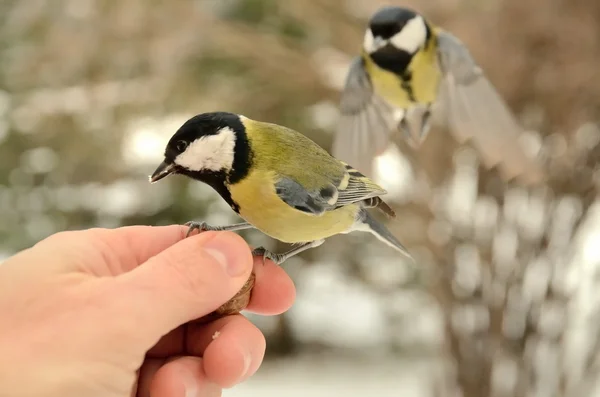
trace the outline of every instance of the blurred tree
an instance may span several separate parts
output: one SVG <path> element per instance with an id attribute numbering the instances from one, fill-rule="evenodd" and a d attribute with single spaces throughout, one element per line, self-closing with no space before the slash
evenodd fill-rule
<path id="1" fill-rule="evenodd" d="M 600 57 L 600 3 L 593 0 L 522 1 L 518 0 L 406 0 L 391 3 L 413 7 L 461 38 L 529 130 L 538 131 L 525 138 L 541 141 L 552 177 L 546 187 L 527 191 L 513 184 L 502 184 L 495 171 L 480 170 L 475 153 L 456 144 L 445 130 L 434 130 L 418 153 L 398 144 L 404 156 L 383 164 L 386 180 L 404 179 L 393 199 L 400 221 L 389 225 L 428 269 L 427 291 L 420 285 L 407 285 L 408 273 L 377 243 L 359 236 L 334 237 L 323 249 L 309 251 L 285 267 L 300 281 L 310 272 L 327 288 L 343 296 L 345 304 L 330 307 L 318 316 L 306 310 L 303 323 L 292 321 L 299 311 L 278 318 L 269 341 L 270 352 L 301 352 L 309 346 L 338 346 L 344 338 L 311 331 L 334 327 L 333 315 L 349 316 L 356 296 L 375 297 L 378 313 L 383 313 L 384 342 L 368 334 L 383 350 L 435 356 L 443 346 L 452 365 L 437 389 L 439 395 L 452 395 L 459 387 L 465 396 L 584 396 L 597 377 L 596 345 L 599 325 L 594 284 L 599 257 L 588 248 L 598 239 L 597 204 L 599 141 L 600 81 L 595 78 Z M 234 220 L 227 206 L 208 188 L 176 178 L 151 187 L 145 179 L 160 158 L 165 141 L 188 116 L 205 111 L 226 110 L 296 128 L 327 148 L 335 121 L 337 101 L 350 57 L 359 51 L 366 19 L 384 0 L 307 0 L 300 2 L 257 0 L 185 1 L 7 0 L 0 3 L 0 249 L 7 256 L 58 230 L 135 224 L 163 224 L 198 219 L 220 224 Z M 322 303 L 307 282 L 298 282 L 299 294 Z M 252 245 L 266 244 L 262 235 L 242 233 Z M 359 279 L 363 289 L 341 289 Z M 437 322 L 441 310 L 446 326 Z M 367 319 L 354 323 L 358 330 Z"/>

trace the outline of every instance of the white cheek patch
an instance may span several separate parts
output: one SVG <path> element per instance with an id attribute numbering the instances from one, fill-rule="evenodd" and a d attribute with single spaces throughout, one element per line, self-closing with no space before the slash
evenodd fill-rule
<path id="1" fill-rule="evenodd" d="M 384 40 L 380 37 L 375 38 L 372 33 L 371 29 L 367 29 L 364 40 L 363 45 L 364 50 L 368 53 L 371 54 L 375 52 L 386 45 L 387 45 L 388 41 Z"/>
<path id="2" fill-rule="evenodd" d="M 176 157 L 175 163 L 189 170 L 193 171 L 210 170 L 210 171 L 229 170 L 232 168 L 234 157 L 234 150 L 236 137 L 232 129 L 225 127 L 220 130 L 218 134 L 204 136 L 196 140 L 189 144 L 185 151 Z"/>
<path id="3" fill-rule="evenodd" d="M 406 24 L 401 31 L 391 38 L 391 42 L 396 48 L 412 53 L 416 52 L 420 47 L 424 45 L 427 37 L 427 31 L 425 23 L 421 16 L 417 16 L 406 23 Z"/>
<path id="4" fill-rule="evenodd" d="M 365 35 L 363 43 L 363 48 L 369 53 L 373 53 L 376 49 L 374 43 L 374 38 L 371 29 L 367 29 Z"/>

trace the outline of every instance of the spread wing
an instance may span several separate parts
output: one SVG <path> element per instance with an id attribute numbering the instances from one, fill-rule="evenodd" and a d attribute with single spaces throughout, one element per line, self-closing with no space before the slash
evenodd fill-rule
<path id="1" fill-rule="evenodd" d="M 371 168 L 373 159 L 387 148 L 390 132 L 396 128 L 394 113 L 394 108 L 378 95 L 374 93 L 373 87 L 364 65 L 364 60 L 360 57 L 356 57 L 351 64 L 346 80 L 345 87 L 341 96 L 340 107 L 340 119 L 334 137 L 332 148 L 333 156 L 353 165 L 364 174 L 372 176 Z"/>
<path id="2" fill-rule="evenodd" d="M 308 214 L 318 216 L 323 214 L 324 212 L 333 210 L 343 206 L 359 202 L 365 202 L 365 206 L 373 206 L 371 199 L 387 193 L 386 191 L 359 172 L 351 167 L 340 162 L 341 166 L 344 170 L 339 178 L 331 178 L 324 184 L 317 189 L 308 189 L 292 178 L 288 176 L 281 176 L 275 184 L 275 189 L 278 196 L 286 203 L 292 207 Z"/>
<path id="3" fill-rule="evenodd" d="M 440 91 L 440 99 L 443 112 L 452 132 L 461 143 L 470 140 L 480 153 L 484 165 L 489 168 L 497 166 L 502 174 L 508 179 L 519 177 L 530 183 L 536 183 L 544 180 L 544 172 L 538 162 L 527 155 L 519 143 L 519 136 L 522 130 L 503 100 L 471 56 L 468 50 L 459 39 L 447 32 L 442 31 L 438 33 L 438 55 L 441 69 L 444 76 Z"/>

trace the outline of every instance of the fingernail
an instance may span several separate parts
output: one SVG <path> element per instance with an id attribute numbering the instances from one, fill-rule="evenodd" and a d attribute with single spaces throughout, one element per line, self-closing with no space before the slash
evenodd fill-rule
<path id="1" fill-rule="evenodd" d="M 252 360 L 250 352 L 243 350 L 243 356 L 244 364 L 243 375 L 241 376 L 246 376 L 250 368 Z"/>
<path id="2" fill-rule="evenodd" d="M 239 353 L 242 357 L 243 361 L 243 366 L 242 373 L 241 373 L 239 378 L 244 379 L 248 372 L 250 368 L 252 361 L 252 357 L 249 351 L 238 344 L 236 346 Z"/>
<path id="3" fill-rule="evenodd" d="M 181 375 L 185 393 L 185 397 L 201 397 L 199 383 L 191 372 L 185 369 L 183 369 Z"/>
<path id="4" fill-rule="evenodd" d="M 249 265 L 248 261 L 250 256 L 246 251 L 245 253 L 239 243 L 232 241 L 232 236 L 220 234 L 219 235 L 205 243 L 204 250 L 215 259 L 218 263 L 222 265 L 226 272 L 232 277 L 237 277 L 243 275 Z"/>
<path id="5" fill-rule="evenodd" d="M 201 378 L 200 372 L 196 373 L 190 366 L 184 366 L 179 367 L 179 373 L 184 392 L 184 397 L 221 397 L 222 391 L 218 385 Z M 194 358 L 194 360 L 200 360 L 195 358 Z M 183 360 L 189 360 L 189 358 Z"/>

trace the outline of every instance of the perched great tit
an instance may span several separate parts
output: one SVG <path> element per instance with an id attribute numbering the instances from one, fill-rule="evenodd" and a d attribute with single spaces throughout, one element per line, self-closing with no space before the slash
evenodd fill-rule
<path id="1" fill-rule="evenodd" d="M 372 16 L 365 34 L 361 55 L 355 58 L 350 66 L 340 104 L 341 117 L 334 139 L 332 154 L 342 160 L 352 164 L 370 177 L 372 161 L 385 150 L 394 131 L 398 130 L 413 148 L 418 147 L 426 137 L 430 128 L 432 111 L 440 115 L 440 121 L 445 122 L 461 144 L 470 140 L 480 153 L 484 164 L 488 169 L 497 166 L 502 176 L 508 180 L 518 177 L 527 184 L 540 182 L 546 177 L 538 159 L 527 156 L 518 141 L 521 128 L 503 100 L 476 63 L 463 43 L 453 35 L 434 26 L 421 15 L 409 9 L 390 6 L 381 9 Z"/>
<path id="2" fill-rule="evenodd" d="M 377 208 L 390 217 L 396 216 L 394 212 L 380 197 L 387 192 L 348 164 L 341 162 L 304 135 L 283 126 L 252 120 L 243 116 L 225 112 L 214 112 L 196 115 L 184 123 L 169 140 L 164 153 L 164 160 L 150 177 L 152 183 L 172 174 L 181 174 L 211 186 L 246 222 L 225 226 L 211 226 L 203 222 L 188 222 L 189 230 L 237 230 L 255 228 L 280 241 L 298 245 L 287 252 L 279 254 L 270 252 L 261 247 L 254 250 L 254 254 L 268 258 L 279 264 L 294 255 L 322 244 L 326 238 L 336 234 L 357 231 L 369 232 L 393 248 L 409 257 L 408 251 L 387 229 L 367 212 L 367 208 Z"/>

